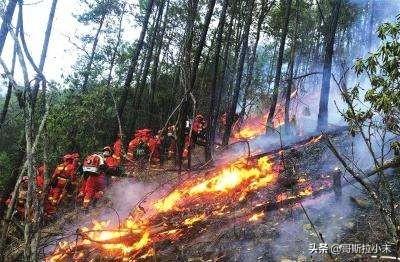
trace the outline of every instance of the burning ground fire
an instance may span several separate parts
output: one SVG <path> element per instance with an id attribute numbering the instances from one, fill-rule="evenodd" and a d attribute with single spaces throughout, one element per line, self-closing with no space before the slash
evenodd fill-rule
<path id="1" fill-rule="evenodd" d="M 260 115 L 256 116 L 252 116 L 246 119 L 244 123 L 240 126 L 240 130 L 235 130 L 233 137 L 236 139 L 249 139 L 254 138 L 265 133 L 266 129 L 266 124 L 268 116 L 268 111 Z M 276 109 L 274 118 L 272 122 L 273 128 L 277 129 L 285 124 L 285 113 L 284 104 L 281 102 L 276 105 Z M 295 98 L 299 94 L 297 89 L 291 93 L 291 99 Z"/>
<path id="2" fill-rule="evenodd" d="M 88 256 L 93 257 L 93 252 L 102 257 L 109 257 L 128 260 L 134 258 L 141 258 L 154 254 L 153 245 L 165 241 L 173 241 L 185 235 L 189 229 L 209 219 L 229 214 L 232 208 L 239 202 L 245 200 L 250 193 L 275 183 L 279 172 L 276 166 L 269 161 L 268 157 L 262 157 L 255 162 L 249 163 L 243 159 L 211 173 L 203 177 L 198 177 L 187 181 L 164 197 L 155 201 L 148 206 L 146 212 L 139 208 L 135 209 L 121 226 L 112 227 L 108 221 L 93 221 L 93 228 L 80 228 L 77 233 L 81 239 L 74 242 L 64 242 L 60 243 L 53 254 L 46 261 L 63 261 L 86 260 Z M 261 214 L 256 214 L 252 220 L 261 219 Z"/>
<path id="3" fill-rule="evenodd" d="M 240 130 L 236 130 L 232 136 L 236 139 L 250 139 L 263 134 L 265 133 L 265 124 L 267 121 L 268 113 L 266 113 L 260 116 L 254 116 L 250 117 L 241 125 Z M 275 129 L 278 128 L 284 124 L 284 110 L 281 106 L 277 105 L 276 114 L 276 115 L 273 121 L 273 126 Z"/>
<path id="4" fill-rule="evenodd" d="M 108 221 L 93 221 L 92 228 L 81 228 L 77 230 L 77 241 L 59 243 L 52 255 L 48 257 L 45 261 L 85 261 L 98 258 L 126 261 L 141 259 L 159 254 L 163 247 L 169 246 L 173 243 L 189 241 L 214 223 L 235 223 L 232 219 L 238 215 L 243 218 L 240 222 L 254 223 L 262 220 L 266 215 L 266 211 L 276 209 L 331 188 L 333 183 L 330 175 L 325 175 L 320 182 L 316 181 L 311 182 L 306 176 L 297 178 L 294 188 L 289 189 L 282 186 L 285 179 L 294 179 L 280 175 L 283 168 L 277 157 L 277 155 L 263 156 L 259 158 L 243 159 L 219 168 L 199 174 L 184 181 L 163 197 L 147 201 L 132 211 L 126 220 L 118 225 L 113 225 Z M 321 140 L 321 136 L 316 136 L 304 144 L 316 143 Z"/>

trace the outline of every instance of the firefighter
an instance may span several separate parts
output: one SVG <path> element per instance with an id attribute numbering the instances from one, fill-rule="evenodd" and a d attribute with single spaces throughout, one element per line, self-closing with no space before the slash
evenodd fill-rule
<path id="1" fill-rule="evenodd" d="M 163 130 L 159 130 L 155 136 L 149 139 L 148 145 L 149 143 L 150 156 L 150 160 L 153 162 L 160 162 L 161 154 L 161 146 L 163 138 L 162 131 Z"/>
<path id="2" fill-rule="evenodd" d="M 176 154 L 177 149 L 176 146 L 176 129 L 174 125 L 170 125 L 172 126 L 168 127 L 167 135 L 165 141 L 166 139 L 166 148 L 168 151 L 168 157 L 170 158 L 175 156 Z"/>
<path id="3" fill-rule="evenodd" d="M 15 206 L 16 213 L 17 213 L 20 219 L 23 219 L 25 215 L 25 207 L 27 195 L 28 185 L 29 181 L 28 180 L 28 176 L 23 176 L 20 183 L 17 193 L 16 201 Z M 11 204 L 11 200 L 12 196 L 11 196 L 7 199 L 6 204 L 8 206 L 12 205 Z"/>
<path id="4" fill-rule="evenodd" d="M 193 143 L 196 143 L 200 145 L 205 145 L 206 141 L 206 131 L 207 125 L 204 117 L 200 114 L 198 115 L 197 115 L 193 123 L 192 133 L 193 137 Z"/>
<path id="5" fill-rule="evenodd" d="M 45 165 L 43 164 L 42 163 L 36 171 L 36 176 L 35 180 L 36 182 L 37 188 L 39 191 L 39 193 L 41 193 L 44 187 L 44 177 Z"/>
<path id="6" fill-rule="evenodd" d="M 86 209 L 90 206 L 90 204 L 99 199 L 104 195 L 104 191 L 106 187 L 105 166 L 105 161 L 104 157 L 100 154 L 95 153 L 85 158 L 83 165 L 83 173 L 87 178 L 84 184 L 82 189 L 83 201 L 83 208 Z"/>
<path id="7" fill-rule="evenodd" d="M 22 181 L 21 179 L 20 185 L 17 192 L 17 198 L 15 206 L 17 213 L 21 219 L 22 218 L 23 218 L 25 214 L 25 206 L 28 187 L 28 176 L 23 176 Z M 43 163 L 40 167 L 36 169 L 35 184 L 36 184 L 37 192 L 36 191 L 38 198 L 42 193 L 44 185 L 44 174 L 45 166 Z M 11 196 L 6 200 L 5 204 L 8 206 L 11 204 Z M 48 206 L 45 202 L 45 209 L 44 207 L 45 212 L 47 212 Z"/>
<path id="8" fill-rule="evenodd" d="M 107 185 L 111 185 L 111 178 L 113 177 L 120 176 L 120 170 L 119 166 L 120 162 L 120 158 L 116 156 L 113 150 L 110 146 L 107 146 L 103 148 L 102 155 L 104 159 L 104 173 L 105 171 Z"/>
<path id="9" fill-rule="evenodd" d="M 119 161 L 120 163 L 120 159 L 122 154 L 122 141 L 120 137 L 121 137 L 120 134 L 114 143 L 112 147 L 113 151 L 113 157 Z"/>
<path id="10" fill-rule="evenodd" d="M 73 154 L 67 154 L 62 158 L 63 162 L 56 167 L 53 173 L 51 180 L 51 188 L 49 194 L 48 200 L 52 206 L 53 210 L 49 211 L 50 213 L 54 213 L 59 203 L 63 200 L 66 195 L 71 196 L 77 184 L 77 173 L 79 165 L 79 154 L 75 153 Z"/>
<path id="11" fill-rule="evenodd" d="M 192 125 L 188 124 L 187 125 L 185 132 L 185 145 L 183 153 L 183 157 L 187 159 L 190 149 L 191 151 L 194 147 L 196 143 L 197 144 L 204 146 L 206 143 L 206 129 L 207 125 L 204 117 L 200 114 L 198 114 L 194 119 Z M 191 137 L 190 135 L 190 129 L 192 129 Z"/>
<path id="12" fill-rule="evenodd" d="M 137 160 L 148 159 L 148 157 L 150 153 L 149 142 L 151 138 L 151 130 L 147 129 L 136 130 L 134 137 L 130 142 L 128 146 L 128 157 L 132 160 Z"/>

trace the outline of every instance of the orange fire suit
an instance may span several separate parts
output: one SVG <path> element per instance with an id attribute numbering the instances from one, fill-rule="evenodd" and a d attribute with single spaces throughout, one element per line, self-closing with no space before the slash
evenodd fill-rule
<path id="1" fill-rule="evenodd" d="M 66 193 L 72 193 L 73 189 L 72 190 L 71 186 L 76 185 L 77 177 L 76 175 L 78 167 L 78 163 L 72 155 L 68 155 L 67 157 L 64 157 L 64 162 L 58 165 L 54 171 L 52 177 L 52 186 L 50 190 L 48 199 L 55 208 L 63 198 Z M 66 187 L 70 186 L 70 188 Z"/>

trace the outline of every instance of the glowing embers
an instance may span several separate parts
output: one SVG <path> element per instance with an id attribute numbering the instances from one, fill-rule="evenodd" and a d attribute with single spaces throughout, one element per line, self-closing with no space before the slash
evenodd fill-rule
<path id="1" fill-rule="evenodd" d="M 261 212 L 255 213 L 247 220 L 250 222 L 255 222 L 259 221 L 266 216 L 265 215 L 265 214 L 262 210 Z"/>
<path id="2" fill-rule="evenodd" d="M 197 216 L 190 217 L 184 220 L 183 224 L 189 226 L 191 226 L 198 222 L 199 222 L 205 219 L 206 217 L 206 215 L 205 214 L 201 214 L 199 215 L 195 215 Z"/>
<path id="3" fill-rule="evenodd" d="M 212 176 L 204 179 L 199 179 L 185 183 L 183 186 L 175 190 L 164 198 L 159 200 L 154 203 L 154 208 L 159 212 L 167 212 L 173 210 L 181 210 L 187 201 L 192 201 L 201 198 L 207 199 L 212 204 L 218 202 L 220 196 L 229 195 L 233 199 L 243 200 L 247 193 L 266 186 L 276 180 L 277 174 L 273 169 L 268 157 L 261 157 L 257 162 L 250 166 L 245 160 L 241 160 L 223 169 L 212 174 Z"/>

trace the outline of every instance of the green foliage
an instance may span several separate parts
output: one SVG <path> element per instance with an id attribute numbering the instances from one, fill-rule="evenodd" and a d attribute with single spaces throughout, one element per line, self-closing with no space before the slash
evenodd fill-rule
<path id="1" fill-rule="evenodd" d="M 399 97 L 400 93 L 400 72 L 399 68 L 400 54 L 400 43 L 398 37 L 400 33 L 400 19 L 393 23 L 385 23 L 380 26 L 378 30 L 378 36 L 382 41 L 378 50 L 365 59 L 359 59 L 355 64 L 355 71 L 357 75 L 366 74 L 370 80 L 371 88 L 365 93 L 364 100 L 371 105 L 371 109 L 374 114 L 362 111 L 358 112 L 348 112 L 346 115 L 348 121 L 354 121 L 363 122 L 371 118 L 375 115 L 383 116 L 383 120 L 388 130 L 398 135 L 400 134 L 399 117 L 400 101 Z M 348 97 L 349 101 L 353 101 L 359 99 L 359 86 L 356 86 Z"/>
<path id="2" fill-rule="evenodd" d="M 91 89 L 83 95 L 71 90 L 63 90 L 53 94 L 53 105 L 51 109 L 47 124 L 49 132 L 50 147 L 49 151 L 51 154 L 50 159 L 55 162 L 59 157 L 65 153 L 74 151 L 79 152 L 83 155 L 87 154 L 96 150 L 100 150 L 102 146 L 112 142 L 115 137 L 116 125 L 115 111 L 108 90 L 102 86 L 98 86 Z"/>
<path id="3" fill-rule="evenodd" d="M 0 191 L 6 182 L 9 177 L 9 173 L 10 175 L 12 171 L 12 160 L 8 153 L 4 151 L 0 151 Z"/>

